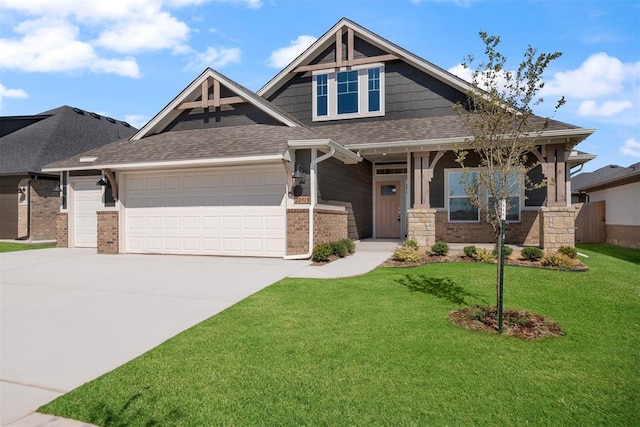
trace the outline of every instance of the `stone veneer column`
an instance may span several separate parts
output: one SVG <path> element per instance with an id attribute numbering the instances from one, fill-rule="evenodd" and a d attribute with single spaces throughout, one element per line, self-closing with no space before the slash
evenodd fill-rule
<path id="1" fill-rule="evenodd" d="M 407 231 L 408 237 L 416 240 L 419 246 L 424 247 L 430 247 L 436 242 L 436 226 L 435 228 L 436 221 L 436 210 L 428 208 L 414 208 L 407 211 L 408 221 L 408 229 Z"/>
<path id="2" fill-rule="evenodd" d="M 119 254 L 118 224 L 118 217 L 119 219 L 118 211 L 97 211 L 97 254 Z"/>
<path id="3" fill-rule="evenodd" d="M 68 212 L 59 212 L 56 217 L 56 247 L 68 247 Z"/>
<path id="4" fill-rule="evenodd" d="M 542 207 L 540 211 L 541 215 L 540 228 L 540 244 L 542 248 L 548 251 L 555 251 L 561 246 L 575 246 L 575 208 L 563 206 L 564 207 Z"/>

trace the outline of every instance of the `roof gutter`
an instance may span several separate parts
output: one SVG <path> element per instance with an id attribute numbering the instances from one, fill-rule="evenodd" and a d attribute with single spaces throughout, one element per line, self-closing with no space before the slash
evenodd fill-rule
<path id="1" fill-rule="evenodd" d="M 396 148 L 419 147 L 428 146 L 431 148 L 439 150 L 446 149 L 451 149 L 454 145 L 467 144 L 474 138 L 470 136 L 468 137 L 456 137 L 437 139 L 416 140 L 385 142 L 345 144 L 345 148 L 352 150 L 391 149 Z M 568 129 L 562 130 L 544 131 L 539 133 L 533 131 L 522 135 L 526 138 L 558 138 L 581 137 L 585 138 L 595 132 L 595 128 L 579 128 L 577 129 Z"/>
<path id="2" fill-rule="evenodd" d="M 42 168 L 43 172 L 52 172 L 75 171 L 93 169 L 108 169 L 121 171 L 134 170 L 148 170 L 169 168 L 190 167 L 223 166 L 263 163 L 281 162 L 285 157 L 284 153 L 275 155 L 251 156 L 236 157 L 181 160 L 149 162 L 129 163 L 102 163 L 86 162 L 86 164 L 81 166 L 62 167 Z"/>
<path id="3" fill-rule="evenodd" d="M 302 149 L 312 149 L 314 148 L 319 149 L 325 152 L 333 150 L 334 156 L 346 164 L 356 164 L 362 161 L 363 159 L 360 155 L 341 145 L 329 139 L 312 139 L 310 140 L 289 140 L 288 143 L 289 148 Z"/>

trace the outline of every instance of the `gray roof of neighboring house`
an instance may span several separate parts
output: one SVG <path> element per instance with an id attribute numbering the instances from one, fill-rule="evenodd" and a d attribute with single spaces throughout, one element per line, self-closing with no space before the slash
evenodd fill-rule
<path id="1" fill-rule="evenodd" d="M 93 165 L 112 165 L 132 163 L 173 161 L 182 160 L 253 156 L 283 154 L 287 148 L 287 141 L 293 139 L 314 139 L 318 137 L 308 128 L 258 124 L 254 125 L 175 131 L 158 134 L 136 140 L 123 140 L 88 151 L 65 160 L 47 165 L 48 169 L 85 167 L 89 170 Z M 80 162 L 80 157 L 98 157 L 92 164 Z"/>
<path id="2" fill-rule="evenodd" d="M 67 106 L 63 106 L 52 110 L 41 113 L 35 116 L 41 119 L 0 137 L 0 174 L 18 174 L 30 172 L 40 172 L 43 166 L 120 139 L 129 137 L 135 133 L 136 129 L 123 122 Z M 2 117 L 5 122 L 11 121 L 11 117 Z M 21 116 L 15 119 L 23 120 L 30 116 Z"/>
<path id="3" fill-rule="evenodd" d="M 595 171 L 582 173 L 577 175 L 571 179 L 571 184 L 572 192 L 576 192 L 583 191 L 602 186 L 615 186 L 613 184 L 626 182 L 627 179 L 640 179 L 640 161 L 627 167 L 623 167 L 616 165 L 608 165 Z"/>

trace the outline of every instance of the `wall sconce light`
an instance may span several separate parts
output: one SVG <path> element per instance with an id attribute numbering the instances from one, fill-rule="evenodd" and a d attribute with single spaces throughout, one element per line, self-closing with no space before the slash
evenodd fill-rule
<path id="1" fill-rule="evenodd" d="M 293 180 L 296 184 L 301 185 L 305 184 L 305 179 L 306 175 L 305 174 L 300 168 L 300 164 L 299 163 L 297 169 L 292 175 Z"/>
<path id="2" fill-rule="evenodd" d="M 101 177 L 97 183 L 96 184 L 96 185 L 101 186 L 106 186 L 107 184 L 107 182 L 106 177 L 104 173 L 102 173 Z"/>

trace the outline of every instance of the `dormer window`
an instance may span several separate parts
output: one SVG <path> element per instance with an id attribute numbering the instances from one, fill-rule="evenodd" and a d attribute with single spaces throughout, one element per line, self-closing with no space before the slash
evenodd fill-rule
<path id="1" fill-rule="evenodd" d="M 313 120 L 317 121 L 380 116 L 384 116 L 384 65 L 376 64 L 344 71 L 316 71 L 313 75 Z"/>

